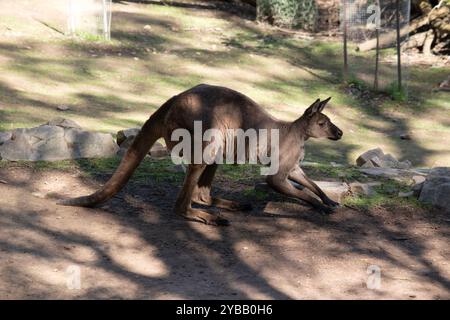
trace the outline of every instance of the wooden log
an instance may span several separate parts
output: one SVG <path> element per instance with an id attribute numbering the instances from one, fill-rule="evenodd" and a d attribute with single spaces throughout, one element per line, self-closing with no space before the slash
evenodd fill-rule
<path id="1" fill-rule="evenodd" d="M 428 21 L 428 16 L 422 16 L 409 23 L 411 24 L 400 29 L 400 37 L 403 37 L 412 32 L 423 26 L 428 24 L 429 20 Z M 396 30 L 380 35 L 379 40 L 379 49 L 387 48 L 391 46 L 396 43 L 397 35 Z M 357 51 L 365 52 L 376 48 L 377 43 L 377 39 L 375 38 L 366 41 L 357 47 Z"/>

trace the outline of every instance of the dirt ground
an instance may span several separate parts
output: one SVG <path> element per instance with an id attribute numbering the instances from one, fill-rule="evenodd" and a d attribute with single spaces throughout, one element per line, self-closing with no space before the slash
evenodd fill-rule
<path id="1" fill-rule="evenodd" d="M 102 298 L 125 299 L 133 298 L 142 299 L 342 299 L 450 299 L 449 233 L 450 215 L 437 211 L 394 209 L 374 209 L 365 213 L 343 207 L 331 216 L 321 216 L 307 207 L 288 199 L 256 203 L 250 213 L 220 212 L 232 222 L 231 226 L 219 228 L 186 221 L 175 216 L 171 210 L 178 190 L 165 182 L 131 183 L 116 197 L 100 208 L 91 209 L 57 206 L 52 198 L 56 193 L 61 196 L 80 195 L 93 190 L 106 179 L 85 179 L 76 171 L 46 171 L 38 172 L 25 168 L 0 168 L 0 299 L 95 299 Z M 234 198 L 245 199 L 237 183 L 218 180 L 216 192 Z M 368 268 L 380 268 L 381 284 L 379 289 L 368 289 Z M 73 285 L 73 270 L 80 270 L 80 289 Z"/>

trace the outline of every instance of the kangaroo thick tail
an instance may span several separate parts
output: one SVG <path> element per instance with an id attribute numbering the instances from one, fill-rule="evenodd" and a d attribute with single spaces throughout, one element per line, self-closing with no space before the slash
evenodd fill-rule
<path id="1" fill-rule="evenodd" d="M 147 120 L 122 159 L 118 167 L 110 179 L 101 189 L 90 195 L 76 198 L 58 201 L 59 205 L 73 206 L 92 207 L 111 198 L 122 189 L 147 153 L 157 139 L 161 137 L 160 125 L 153 115 Z"/>

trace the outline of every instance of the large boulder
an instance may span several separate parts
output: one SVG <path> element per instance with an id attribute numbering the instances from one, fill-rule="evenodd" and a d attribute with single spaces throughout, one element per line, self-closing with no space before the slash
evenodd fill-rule
<path id="1" fill-rule="evenodd" d="M 381 148 L 375 148 L 377 149 L 372 149 L 365 152 L 358 157 L 356 161 L 357 166 L 364 168 L 390 168 L 403 169 L 407 169 L 411 168 L 412 164 L 409 160 L 402 161 L 398 161 L 395 157 L 390 154 L 384 154 Z"/>
<path id="2" fill-rule="evenodd" d="M 60 160 L 82 158 L 88 158 L 109 157 L 114 156 L 117 152 L 118 148 L 111 134 L 92 132 L 82 130 L 78 124 L 71 120 L 60 118 L 56 118 L 43 125 L 34 128 L 13 130 L 10 135 L 6 134 L 0 135 L 4 141 L 0 146 L 0 157 L 4 160 L 16 161 L 21 160 L 35 161 L 42 160 Z"/>
<path id="3" fill-rule="evenodd" d="M 67 143 L 71 147 L 71 151 L 73 154 L 72 158 L 92 158 L 111 157 L 115 155 L 119 149 L 113 138 L 111 134 L 105 133 L 94 132 L 86 131 L 75 129 L 68 129 L 65 133 L 65 139 Z"/>
<path id="4" fill-rule="evenodd" d="M 438 167 L 432 169 L 424 182 L 420 192 L 419 200 L 450 212 L 450 167 Z"/>

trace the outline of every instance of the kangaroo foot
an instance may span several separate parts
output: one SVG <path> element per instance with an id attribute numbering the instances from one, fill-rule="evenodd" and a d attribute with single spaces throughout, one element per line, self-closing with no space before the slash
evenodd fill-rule
<path id="1" fill-rule="evenodd" d="M 213 197 L 209 197 L 206 199 L 202 199 L 198 198 L 193 200 L 194 203 L 211 206 L 213 206 L 224 209 L 232 211 L 248 211 L 252 210 L 252 205 L 249 203 L 240 203 L 238 202 L 225 199 Z"/>
<path id="2" fill-rule="evenodd" d="M 231 223 L 227 220 L 218 216 L 216 216 L 205 211 L 197 209 L 190 208 L 183 212 L 179 213 L 181 216 L 188 220 L 200 222 L 208 225 L 221 226 L 227 226 Z"/>

